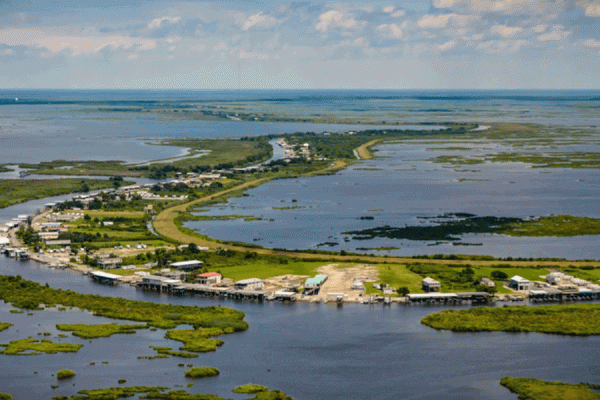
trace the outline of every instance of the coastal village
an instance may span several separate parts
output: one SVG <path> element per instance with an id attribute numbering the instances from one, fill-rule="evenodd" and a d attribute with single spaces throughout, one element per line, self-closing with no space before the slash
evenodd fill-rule
<path id="1" fill-rule="evenodd" d="M 368 263 L 341 268 L 336 264 L 322 265 L 315 276 L 285 275 L 261 279 L 251 278 L 234 281 L 218 272 L 206 270 L 203 261 L 194 259 L 192 255 L 186 260 L 160 265 L 155 261 L 139 265 L 124 265 L 123 258 L 142 254 L 153 247 L 143 241 L 136 244 L 90 251 L 63 237 L 76 222 L 91 218 L 94 211 L 88 208 L 92 202 L 130 200 L 135 197 L 147 200 L 185 201 L 187 196 L 162 196 L 151 191 L 157 184 L 137 185 L 76 196 L 65 202 L 81 206 L 62 210 L 60 202 L 46 204 L 44 209 L 33 215 L 19 215 L 7 224 L 0 225 L 0 252 L 8 257 L 24 260 L 32 259 L 53 268 L 71 268 L 89 276 L 93 280 L 102 284 L 128 284 L 140 289 L 169 293 L 173 295 L 195 295 L 226 299 L 257 301 L 302 301 L 314 303 L 331 302 L 341 305 L 345 302 L 371 304 L 375 303 L 430 304 L 482 304 L 508 301 L 519 302 L 527 298 L 532 302 L 549 302 L 600 299 L 600 284 L 577 278 L 561 272 L 552 272 L 533 281 L 517 275 L 504 279 L 503 287 L 511 292 L 498 295 L 495 282 L 488 277 L 482 277 L 478 283 L 482 291 L 456 292 L 442 292 L 442 282 L 426 276 L 421 281 L 421 293 L 407 293 L 401 289 L 381 283 L 378 270 Z M 241 171 L 214 171 L 210 173 L 179 175 L 175 179 L 158 185 L 208 186 L 223 179 L 229 173 L 237 173 Z M 27 247 L 22 244 L 17 233 L 27 228 L 33 230 L 41 245 Z M 283 143 L 277 143 L 286 149 L 286 157 L 297 157 L 295 150 Z M 98 223 L 107 230 L 116 225 L 115 221 L 104 219 Z M 142 209 L 144 214 L 153 215 L 153 205 L 149 204 Z M 198 246 L 196 252 L 210 252 L 216 250 Z M 366 285 L 371 285 L 377 292 L 367 294 Z M 180 251 L 185 250 L 189 245 L 171 246 Z M 310 157 L 307 150 L 299 153 L 301 157 Z M 92 260 L 93 267 L 80 260 Z"/>

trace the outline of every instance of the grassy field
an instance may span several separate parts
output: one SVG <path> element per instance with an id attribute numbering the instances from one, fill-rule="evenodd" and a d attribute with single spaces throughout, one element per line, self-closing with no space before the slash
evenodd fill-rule
<path id="1" fill-rule="evenodd" d="M 600 335 L 600 305 L 594 304 L 578 304 L 576 305 L 565 305 L 532 307 L 520 306 L 506 306 L 499 308 L 490 308 L 482 307 L 465 310 L 446 310 L 431 314 L 422 319 L 422 323 L 433 328 L 461 332 L 501 331 L 510 332 L 537 332 L 553 334 L 580 336 Z"/>
<path id="2" fill-rule="evenodd" d="M 0 180 L 0 208 L 7 207 L 16 204 L 28 201 L 67 194 L 107 188 L 112 187 L 112 182 L 107 180 L 95 179 L 90 179 L 68 178 L 68 179 L 12 180 Z M 134 182 L 124 182 L 124 184 L 131 184 Z"/>
<path id="3" fill-rule="evenodd" d="M 520 400 L 596 400 L 600 399 L 600 393 L 591 392 L 590 388 L 598 388 L 598 385 L 578 384 L 570 384 L 559 382 L 550 382 L 529 378 L 522 378 L 504 377 L 500 382 L 500 384 L 516 394 Z"/>

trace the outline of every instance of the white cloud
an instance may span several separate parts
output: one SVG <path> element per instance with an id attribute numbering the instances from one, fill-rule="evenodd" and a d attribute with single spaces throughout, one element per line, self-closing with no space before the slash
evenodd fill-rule
<path id="1" fill-rule="evenodd" d="M 450 20 L 451 17 L 456 14 L 451 14 L 433 15 L 425 14 L 418 22 L 418 26 L 422 28 L 442 28 L 446 26 Z"/>
<path id="2" fill-rule="evenodd" d="M 518 51 L 524 46 L 529 43 L 525 40 L 491 40 L 479 44 L 476 48 L 481 51 L 491 54 L 498 54 L 513 53 Z"/>
<path id="3" fill-rule="evenodd" d="M 600 2 L 596 1 L 597 2 L 590 3 L 585 6 L 585 15 L 589 17 L 600 17 Z"/>
<path id="4" fill-rule="evenodd" d="M 395 6 L 389 6 L 384 8 L 383 7 L 383 12 L 390 14 L 391 17 L 395 18 L 402 17 L 406 15 L 406 11 L 402 10 L 403 9 L 398 10 L 397 11 Z"/>
<path id="5" fill-rule="evenodd" d="M 402 29 L 395 24 L 381 24 L 375 29 L 379 32 L 385 37 L 390 38 L 398 38 L 402 37 L 403 31 L 402 33 Z"/>
<path id="6" fill-rule="evenodd" d="M 453 6 L 455 4 L 455 0 L 433 0 L 433 6 L 437 8 L 449 8 Z"/>
<path id="7" fill-rule="evenodd" d="M 274 26 L 279 21 L 275 17 L 268 15 L 264 15 L 263 12 L 259 12 L 259 13 L 252 15 L 245 20 L 242 26 L 242 30 L 247 30 L 253 27 L 257 27 L 268 28 Z"/>
<path id="8" fill-rule="evenodd" d="M 319 21 L 315 27 L 318 31 L 326 32 L 329 28 L 338 27 L 349 29 L 360 29 L 366 25 L 366 22 L 360 22 L 355 20 L 352 16 L 340 11 L 336 10 L 329 10 L 319 16 Z"/>
<path id="9" fill-rule="evenodd" d="M 437 48 L 441 51 L 447 51 L 451 49 L 456 46 L 457 42 L 453 40 L 451 40 L 437 46 Z"/>
<path id="10" fill-rule="evenodd" d="M 563 31 L 564 27 L 561 25 L 555 25 L 550 32 L 538 36 L 538 40 L 541 41 L 559 41 L 564 39 L 568 37 L 571 33 L 570 31 Z"/>
<path id="11" fill-rule="evenodd" d="M 180 21 L 182 17 L 178 16 L 173 17 L 169 16 L 165 16 L 163 17 L 154 19 L 147 25 L 147 29 L 151 30 L 156 29 L 158 29 L 162 27 L 164 22 L 172 23 L 176 23 Z"/>
<path id="12" fill-rule="evenodd" d="M 600 47 L 600 42 L 594 39 L 588 39 L 583 42 L 583 44 L 584 46 L 594 48 Z"/>
<path id="13" fill-rule="evenodd" d="M 151 40 L 147 40 L 143 42 L 142 42 L 140 46 L 137 48 L 140 50 L 151 50 L 155 48 L 156 48 L 157 43 L 155 41 Z"/>
<path id="14" fill-rule="evenodd" d="M 515 36 L 524 30 L 520 27 L 511 27 L 504 25 L 494 25 L 490 28 L 490 32 L 493 34 L 499 35 L 505 38 L 509 38 Z"/>
<path id="15" fill-rule="evenodd" d="M 537 33 L 541 33 L 545 31 L 548 27 L 548 26 L 544 24 L 541 24 L 537 25 L 532 28 L 533 32 Z"/>
<path id="16" fill-rule="evenodd" d="M 73 56 L 78 56 L 84 54 L 94 54 L 106 49 L 128 49 L 138 46 L 143 50 L 148 50 L 152 49 L 157 45 L 154 41 L 141 38 L 118 35 L 100 36 L 101 35 L 87 36 L 56 35 L 56 31 L 45 31 L 37 29 L 28 29 L 10 28 L 0 30 L 0 43 L 15 46 L 31 46 L 46 50 L 50 53 L 57 53 L 63 51 L 70 51 Z"/>

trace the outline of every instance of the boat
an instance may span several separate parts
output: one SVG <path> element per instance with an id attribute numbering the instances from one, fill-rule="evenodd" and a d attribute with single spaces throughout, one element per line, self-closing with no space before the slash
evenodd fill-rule
<path id="1" fill-rule="evenodd" d="M 31 174 L 30 173 L 30 172 L 26 170 L 23 170 L 19 172 L 20 179 L 21 178 L 23 178 Z"/>

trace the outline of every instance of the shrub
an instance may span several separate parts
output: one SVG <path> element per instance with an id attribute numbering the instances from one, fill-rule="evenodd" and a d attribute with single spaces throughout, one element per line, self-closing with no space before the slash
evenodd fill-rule
<path id="1" fill-rule="evenodd" d="M 207 367 L 203 366 L 205 367 L 195 367 L 190 369 L 185 372 L 185 377 L 190 378 L 203 378 L 215 376 L 220 374 L 220 373 L 219 369 L 211 367 Z"/>
<path id="2" fill-rule="evenodd" d="M 68 379 L 73 377 L 77 374 L 74 371 L 66 369 L 61 369 L 63 370 L 59 370 L 57 374 L 57 379 L 60 380 Z"/>

